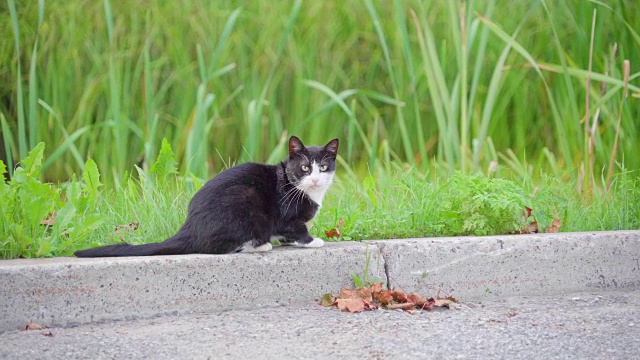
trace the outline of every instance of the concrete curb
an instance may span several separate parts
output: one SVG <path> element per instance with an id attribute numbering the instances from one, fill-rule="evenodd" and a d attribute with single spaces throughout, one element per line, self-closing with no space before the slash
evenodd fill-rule
<path id="1" fill-rule="evenodd" d="M 151 317 L 163 315 L 315 302 L 325 292 L 336 292 L 343 286 L 352 284 L 350 273 L 361 274 L 366 268 L 368 276 L 380 278 L 392 286 L 433 296 L 438 288 L 463 300 L 518 295 L 548 295 L 607 288 L 625 289 L 640 288 L 640 231 L 544 234 L 528 235 L 397 240 L 331 243 L 320 249 L 278 248 L 271 252 L 256 254 L 170 256 L 90 259 L 65 258 L 0 261 L 0 332 L 17 329 L 32 321 L 42 325 L 65 327 L 88 323 Z"/>

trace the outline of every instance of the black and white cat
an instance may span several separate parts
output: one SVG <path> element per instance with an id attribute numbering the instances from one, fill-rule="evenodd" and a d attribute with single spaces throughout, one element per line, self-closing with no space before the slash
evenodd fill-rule
<path id="1" fill-rule="evenodd" d="M 324 146 L 304 146 L 298 137 L 292 136 L 289 141 L 289 157 L 277 165 L 247 163 L 225 170 L 206 183 L 191 199 L 185 223 L 174 236 L 162 242 L 139 245 L 120 244 L 76 251 L 75 256 L 82 257 L 145 256 L 199 253 L 208 254 L 221 254 L 239 252 L 264 252 L 272 249 L 271 241 L 277 239 L 284 245 L 308 247 L 320 247 L 324 245 L 324 240 L 310 236 L 305 223 L 311 220 L 320 208 L 325 194 L 333 179 L 339 139 L 334 139 Z"/>

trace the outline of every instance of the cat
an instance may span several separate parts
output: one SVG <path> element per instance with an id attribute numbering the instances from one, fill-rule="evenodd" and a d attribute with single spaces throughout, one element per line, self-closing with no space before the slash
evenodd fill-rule
<path id="1" fill-rule="evenodd" d="M 311 237 L 305 223 L 313 219 L 320 208 L 326 191 L 332 183 L 336 166 L 335 162 L 339 143 L 338 139 L 332 140 L 324 146 L 305 146 L 297 136 L 291 136 L 289 143 L 289 157 L 276 165 L 246 163 L 225 170 L 209 181 L 194 195 L 189 204 L 186 221 L 175 235 L 162 242 L 138 245 L 118 244 L 76 251 L 76 257 L 108 257 L 166 255 L 199 253 L 204 254 L 223 254 L 241 252 L 264 252 L 272 249 L 271 241 L 276 239 L 283 245 L 306 247 L 323 247 L 323 239 Z"/>

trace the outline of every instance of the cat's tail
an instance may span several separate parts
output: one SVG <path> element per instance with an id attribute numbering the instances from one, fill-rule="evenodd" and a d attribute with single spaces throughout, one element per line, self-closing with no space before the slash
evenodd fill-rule
<path id="1" fill-rule="evenodd" d="M 119 244 L 100 247 L 76 251 L 74 254 L 77 257 L 114 257 L 137 256 L 172 255 L 188 254 L 187 242 L 184 235 L 180 233 L 160 243 L 152 243 L 139 245 Z"/>

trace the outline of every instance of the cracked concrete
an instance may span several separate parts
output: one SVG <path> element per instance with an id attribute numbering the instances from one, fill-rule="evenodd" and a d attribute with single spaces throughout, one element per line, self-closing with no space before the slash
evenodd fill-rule
<path id="1" fill-rule="evenodd" d="M 325 292 L 338 292 L 341 287 L 354 284 L 351 275 L 369 279 L 379 278 L 391 288 L 400 288 L 408 292 L 417 291 L 432 297 L 439 291 L 465 301 L 507 296 L 552 295 L 584 291 L 640 288 L 640 231 L 543 234 L 511 236 L 444 238 L 328 243 L 325 247 L 316 249 L 278 248 L 266 253 L 222 255 L 197 255 L 84 259 L 72 258 L 0 260 L 0 332 L 16 329 L 31 321 L 44 325 L 66 327 L 82 324 L 224 310 L 315 303 Z"/>
<path id="2" fill-rule="evenodd" d="M 414 240 L 390 240 L 378 242 L 387 268 L 386 273 L 390 286 L 422 292 L 428 292 L 435 289 L 459 298 L 475 300 L 494 297 L 552 294 L 603 289 L 640 288 L 640 268 L 637 264 L 640 253 L 639 232 L 633 231 L 564 234 L 538 234 L 534 235 L 445 238 Z"/>

